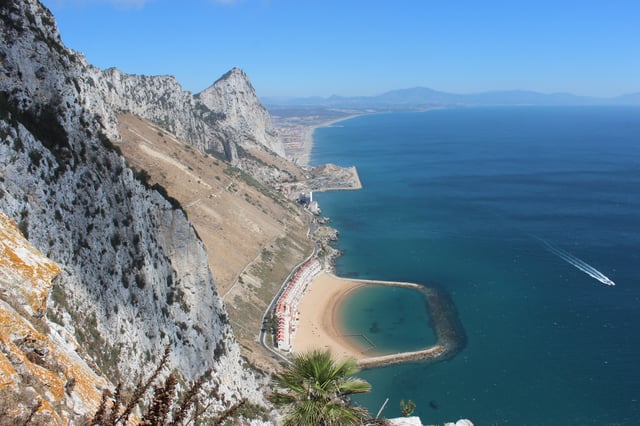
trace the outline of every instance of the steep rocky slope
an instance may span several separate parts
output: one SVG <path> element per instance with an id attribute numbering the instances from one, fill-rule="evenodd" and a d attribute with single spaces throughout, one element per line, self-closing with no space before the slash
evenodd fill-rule
<path id="1" fill-rule="evenodd" d="M 262 315 L 293 267 L 312 252 L 312 242 L 307 237 L 307 216 L 295 202 L 286 199 L 281 192 L 260 184 L 247 173 L 194 148 L 146 120 L 132 115 L 118 116 L 122 141 L 118 144 L 131 167 L 149 172 L 149 182 L 160 184 L 181 203 L 209 253 L 209 263 L 219 292 L 224 299 L 234 333 L 244 349 L 243 353 L 252 363 L 264 369 L 272 368 L 278 363 L 255 341 L 261 327 Z"/>
<path id="2" fill-rule="evenodd" d="M 267 112 L 261 104 L 245 73 L 236 68 L 232 70 L 203 92 L 195 96 L 184 90 L 173 76 L 152 76 L 130 75 L 113 68 L 102 71 L 94 67 L 87 66 L 86 70 L 78 79 L 78 83 L 88 95 L 84 100 L 90 110 L 99 113 L 107 135 L 114 140 L 119 140 L 116 113 L 132 113 L 151 121 L 202 151 L 216 155 L 237 165 L 241 165 L 242 151 L 254 149 L 272 152 L 284 158 L 284 148 L 277 136 Z"/>
<path id="3" fill-rule="evenodd" d="M 167 343 L 173 348 L 170 366 L 191 381 L 207 370 L 214 369 L 213 381 L 219 383 L 223 398 L 261 400 L 254 377 L 243 368 L 239 350 L 207 264 L 207 253 L 178 203 L 163 196 L 162 188 L 150 188 L 145 179 L 132 173 L 108 137 L 117 137 L 116 111 L 138 108 L 137 113 L 148 115 L 165 104 L 160 100 L 154 103 L 153 90 L 166 91 L 177 97 L 174 105 L 189 97 L 177 87 L 170 90 L 159 79 L 139 77 L 149 84 L 141 91 L 117 86 L 105 76 L 119 74 L 114 70 L 99 73 L 81 56 L 63 47 L 50 12 L 35 0 L 13 0 L 0 3 L 0 190 L 0 209 L 16 222 L 31 243 L 60 266 L 61 270 L 54 283 L 47 315 L 75 337 L 99 368 L 113 381 L 131 377 L 154 361 Z M 202 120 L 190 124 L 187 116 L 186 122 L 164 123 L 179 133 L 196 134 Z M 148 89 L 148 98 L 130 101 L 128 97 Z M 104 87 L 121 94 L 118 102 L 105 94 Z M 218 152 L 212 139 L 205 139 L 203 148 Z M 145 103 L 157 105 L 142 110 Z M 231 150 L 224 153 L 233 160 Z M 167 116 L 172 107 L 166 106 Z"/>
<path id="4" fill-rule="evenodd" d="M 234 68 L 224 75 L 211 86 L 195 96 L 205 106 L 212 111 L 216 111 L 220 117 L 217 123 L 218 127 L 223 128 L 236 144 L 249 150 L 257 144 L 265 146 L 280 156 L 285 157 L 284 146 L 277 136 L 268 112 L 257 100 L 254 89 L 245 73 L 238 68 Z"/>
<path id="5" fill-rule="evenodd" d="M 47 301 L 52 285 L 51 281 L 60 271 L 60 266 L 45 257 L 23 237 L 16 224 L 0 211 L 0 369 L 2 380 L 0 384 L 0 418 L 12 417 L 17 418 L 40 405 L 36 420 L 64 423 L 74 418 L 74 412 L 91 412 L 97 409 L 101 396 L 101 389 L 110 387 L 108 381 L 92 369 L 78 353 L 79 347 L 75 339 L 62 327 L 47 320 L 45 316 Z"/>

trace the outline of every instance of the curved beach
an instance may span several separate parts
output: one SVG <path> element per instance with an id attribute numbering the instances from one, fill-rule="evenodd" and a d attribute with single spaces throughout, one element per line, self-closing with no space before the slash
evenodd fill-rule
<path id="1" fill-rule="evenodd" d="M 293 342 L 293 351 L 302 352 L 310 349 L 327 348 L 338 358 L 350 357 L 356 359 L 358 365 L 364 368 L 418 360 L 428 360 L 434 362 L 450 358 L 462 350 L 466 344 L 466 336 L 457 316 L 457 312 L 448 294 L 440 290 L 421 286 L 413 283 L 344 279 L 327 272 L 322 272 L 310 284 L 299 305 L 299 320 Z M 344 336 L 340 322 L 340 311 L 342 302 L 354 291 L 366 285 L 398 286 L 415 289 L 424 296 L 427 309 L 438 341 L 433 345 L 413 351 L 388 354 L 378 352 L 364 339 L 358 343 L 357 336 Z"/>
<path id="2" fill-rule="evenodd" d="M 360 346 L 351 338 L 343 335 L 338 319 L 340 304 L 352 291 L 366 284 L 353 280 L 343 279 L 327 272 L 322 272 L 313 280 L 298 306 L 299 318 L 293 344 L 293 351 L 302 352 L 312 349 L 323 348 L 329 349 L 333 355 L 339 358 L 351 357 L 359 360 L 371 355 L 370 348 L 364 345 Z"/>
<path id="3" fill-rule="evenodd" d="M 449 295 L 442 290 L 411 283 L 348 279 L 342 278 L 325 271 L 316 276 L 309 285 L 298 305 L 298 317 L 294 334 L 292 338 L 291 351 L 302 352 L 312 349 L 329 349 L 336 358 L 350 357 L 355 359 L 361 367 L 365 368 L 419 360 L 435 362 L 453 357 L 465 347 L 467 342 L 466 335 L 458 317 L 457 311 Z M 437 338 L 436 344 L 408 352 L 385 353 L 375 349 L 374 345 L 364 336 L 345 335 L 341 324 L 342 302 L 354 291 L 368 285 L 400 286 L 414 289 L 423 295 L 430 321 Z M 320 127 L 325 127 L 341 121 L 347 120 L 361 114 L 357 114 L 308 127 L 301 142 L 302 154 L 298 162 L 307 166 L 313 144 L 313 132 Z M 357 189 L 362 188 L 356 171 Z"/>
<path id="4" fill-rule="evenodd" d="M 307 126 L 305 126 L 299 141 L 300 153 L 294 161 L 303 166 L 309 166 L 309 161 L 310 159 L 314 141 L 313 136 L 316 129 L 323 127 L 329 127 L 337 123 L 351 119 L 368 113 L 364 112 L 347 115 Z"/>

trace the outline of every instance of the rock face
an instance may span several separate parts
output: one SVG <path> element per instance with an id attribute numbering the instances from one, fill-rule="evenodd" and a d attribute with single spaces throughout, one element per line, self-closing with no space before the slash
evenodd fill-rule
<path id="1" fill-rule="evenodd" d="M 199 103 L 170 77 L 127 76 L 115 70 L 100 72 L 86 63 L 85 58 L 63 47 L 50 12 L 35 0 L 13 0 L 0 2 L 0 210 L 16 222 L 31 244 L 60 266 L 46 315 L 78 340 L 79 344 L 111 381 L 133 377 L 135 372 L 147 371 L 168 344 L 173 349 L 169 368 L 177 370 L 186 380 L 193 380 L 211 368 L 223 399 L 247 398 L 255 402 L 262 400 L 254 377 L 242 367 L 239 350 L 207 264 L 207 253 L 179 205 L 163 196 L 163 188 L 150 188 L 144 177 L 134 175 L 109 139 L 118 136 L 114 126 L 116 110 L 125 109 L 159 121 L 175 115 L 175 121 L 166 124 L 178 134 L 198 136 L 198 129 L 207 129 L 208 124 L 197 118 L 212 112 L 208 110 L 197 111 Z M 193 143 L 216 151 L 223 142 L 200 136 Z M 221 131 L 209 126 L 212 135 Z M 233 159 L 233 150 L 224 150 Z M 81 406 L 76 413 L 87 412 Z M 183 117 L 176 113 L 185 109 Z"/>
<path id="2" fill-rule="evenodd" d="M 116 112 L 126 112 L 134 114 L 156 123 L 178 137 L 205 152 L 215 154 L 234 164 L 239 164 L 238 148 L 266 148 L 284 158 L 284 147 L 273 128 L 269 114 L 259 101 L 245 73 L 236 68 L 232 70 L 203 92 L 195 96 L 183 90 L 173 76 L 144 76 L 127 74 L 113 68 L 103 71 L 88 66 L 86 71 L 77 81 L 88 95 L 84 100 L 89 109 L 100 114 L 107 136 L 118 141 Z"/>
<path id="3" fill-rule="evenodd" d="M 2 394 L 0 398 L 4 403 L 0 410 L 0 417 L 19 418 L 21 414 L 29 412 L 40 401 L 39 418 L 48 423 L 66 423 L 74 418 L 74 412 L 96 411 L 101 398 L 101 389 L 109 386 L 108 381 L 90 367 L 77 353 L 79 348 L 75 339 L 62 327 L 48 321 L 43 315 L 46 311 L 47 299 L 52 285 L 51 281 L 60 271 L 60 267 L 34 248 L 22 235 L 16 223 L 0 212 L 0 364 Z"/>
<path id="4" fill-rule="evenodd" d="M 234 143 L 245 148 L 250 148 L 257 144 L 265 146 L 280 156 L 285 157 L 284 147 L 278 137 L 268 112 L 259 102 L 254 89 L 245 73 L 237 68 L 233 68 L 211 86 L 200 93 L 195 97 L 207 108 L 220 114 L 220 118 L 217 124 L 232 139 Z"/>

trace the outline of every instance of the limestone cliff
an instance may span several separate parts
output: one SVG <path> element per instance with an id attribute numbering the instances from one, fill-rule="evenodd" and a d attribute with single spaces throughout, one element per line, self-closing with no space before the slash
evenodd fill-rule
<path id="1" fill-rule="evenodd" d="M 59 265 L 61 271 L 55 280 L 47 315 L 77 339 L 81 347 L 112 381 L 129 377 L 153 363 L 168 343 L 173 349 L 170 367 L 191 381 L 208 369 L 212 369 L 223 397 L 229 400 L 246 397 L 254 401 L 262 400 L 254 377 L 243 368 L 239 350 L 207 264 L 207 256 L 202 244 L 178 203 L 162 195 L 162 187 L 150 188 L 144 177 L 133 174 L 109 138 L 117 136 L 115 121 L 117 109 L 128 109 L 149 115 L 155 114 L 153 103 L 166 113 L 183 102 L 188 106 L 193 97 L 180 89 L 171 77 L 150 78 L 126 76 L 114 70 L 99 73 L 80 56 L 64 47 L 50 12 L 36 0 L 0 1 L 0 209 L 16 222 L 31 244 Z M 188 114 L 174 123 L 176 132 L 196 133 L 202 122 L 189 122 Z M 154 90 L 167 93 L 165 108 L 161 100 L 154 101 Z M 160 114 L 153 119 L 163 121 Z"/>
<path id="2" fill-rule="evenodd" d="M 202 151 L 220 156 L 231 163 L 239 164 L 239 149 L 265 148 L 284 158 L 284 148 L 273 127 L 268 112 L 260 103 L 245 73 L 237 69 L 232 70 L 203 92 L 195 96 L 184 90 L 173 76 L 152 76 L 130 75 L 113 68 L 102 71 L 90 66 L 77 80 L 85 95 L 84 102 L 89 109 L 100 114 L 107 135 L 114 140 L 119 140 L 116 113 L 126 112 L 134 114 L 156 123 L 180 139 L 186 141 Z"/>
<path id="3" fill-rule="evenodd" d="M 265 146 L 280 156 L 285 157 L 284 147 L 278 137 L 268 112 L 259 102 L 254 89 L 245 73 L 236 67 L 224 75 L 211 86 L 200 93 L 195 97 L 210 110 L 217 112 L 220 116 L 217 124 L 229 135 L 236 144 L 245 148 L 251 148 L 257 144 Z"/>
<path id="4" fill-rule="evenodd" d="M 96 411 L 101 397 L 101 389 L 110 386 L 107 380 L 89 366 L 85 360 L 78 355 L 79 348 L 75 339 L 63 327 L 51 322 L 44 315 L 53 279 L 60 271 L 60 266 L 45 257 L 22 236 L 16 224 L 0 211 L 0 369 L 2 380 L 0 387 L 1 396 L 0 417 L 18 418 L 39 405 L 37 419 L 51 423 L 65 423 L 74 418 L 74 413 Z"/>

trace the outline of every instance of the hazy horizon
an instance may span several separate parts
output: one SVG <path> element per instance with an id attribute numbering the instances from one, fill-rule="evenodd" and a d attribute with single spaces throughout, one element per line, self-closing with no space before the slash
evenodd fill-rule
<path id="1" fill-rule="evenodd" d="M 640 92 L 640 57 L 635 54 L 640 43 L 639 3 L 628 0 L 605 4 L 597 1 L 585 1 L 575 5 L 568 2 L 505 3 L 500 1 L 451 3 L 410 1 L 398 4 L 381 1 L 356 1 L 347 3 L 330 0 L 315 4 L 285 0 L 194 0 L 179 6 L 168 0 L 43 0 L 53 13 L 66 46 L 85 54 L 89 62 L 101 68 L 116 67 L 127 73 L 151 75 L 174 75 L 186 90 L 200 93 L 234 65 L 246 71 L 260 97 L 372 96 L 399 89 L 421 87 L 452 93 L 523 90 L 545 93 L 569 93 L 581 96 L 611 97 Z"/>
<path id="2" fill-rule="evenodd" d="M 606 100 L 607 99 L 623 96 L 640 94 L 640 91 L 623 93 L 610 96 L 601 96 L 581 95 L 567 91 L 545 92 L 533 90 L 525 88 L 503 89 L 489 89 L 470 92 L 452 91 L 444 91 L 434 87 L 418 86 L 412 87 L 402 87 L 390 89 L 383 92 L 369 94 L 348 96 L 336 93 L 325 96 L 316 95 L 300 96 L 292 96 L 282 95 L 266 96 L 263 98 L 272 99 L 303 99 L 307 98 L 311 99 L 315 98 L 328 99 L 334 97 L 343 97 L 347 98 L 354 97 L 375 97 L 384 95 L 390 93 L 404 91 L 421 90 L 423 89 L 445 94 L 466 96 L 464 95 L 478 95 L 496 93 L 515 93 L 519 92 L 528 93 L 534 93 L 547 96 L 558 95 L 565 95 Z"/>

